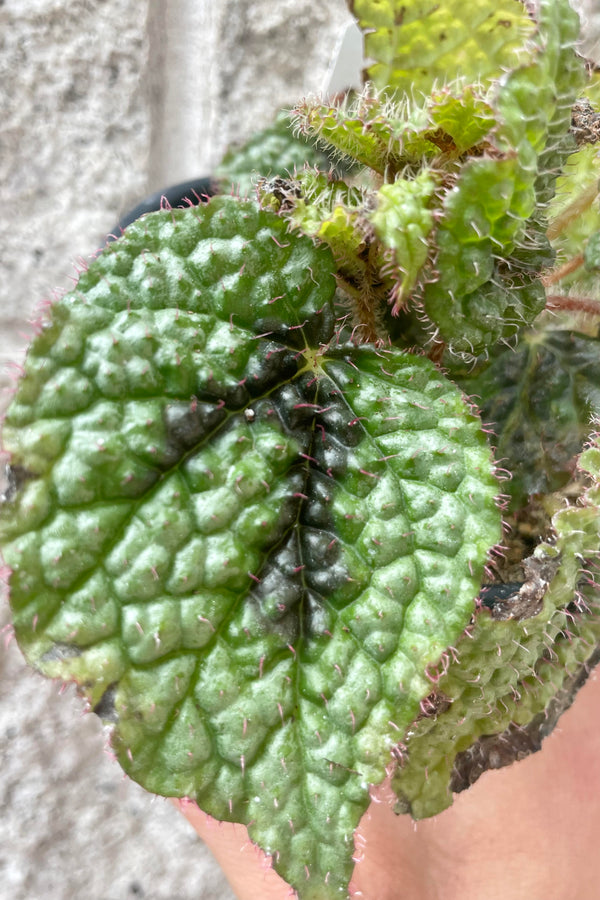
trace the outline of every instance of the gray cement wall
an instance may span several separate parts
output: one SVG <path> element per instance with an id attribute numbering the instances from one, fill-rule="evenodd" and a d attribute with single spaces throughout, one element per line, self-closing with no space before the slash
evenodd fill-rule
<path id="1" fill-rule="evenodd" d="M 320 87 L 340 26 L 348 20 L 344 0 L 315 5 L 311 0 L 134 0 L 3 0 L 0 9 L 0 391 L 10 387 L 8 363 L 19 358 L 37 303 L 70 286 L 78 258 L 91 255 L 121 213 L 149 192 L 179 180 L 210 172 L 229 142 L 267 123 L 276 107 Z M 229 900 L 234 897 L 209 853 L 180 815 L 165 801 L 151 797 L 127 779 L 105 752 L 101 723 L 93 716 L 81 717 L 82 705 L 71 691 L 59 697 L 58 687 L 27 670 L 14 643 L 0 647 L 0 899 L 11 900 Z M 5 602 L 1 604 L 0 627 L 9 620 Z"/>
<path id="2" fill-rule="evenodd" d="M 266 124 L 275 108 L 321 86 L 333 44 L 348 17 L 344 0 L 318 4 L 311 0 L 91 0 L 0 0 L 0 391 L 9 387 L 8 361 L 18 359 L 29 330 L 26 323 L 40 301 L 69 286 L 79 258 L 90 255 L 125 209 L 160 186 L 210 171 L 230 141 Z M 59 697 L 57 688 L 26 669 L 14 644 L 0 650 L 0 899 L 5 900 L 228 900 L 233 897 L 209 854 L 179 815 L 164 801 L 154 799 L 126 779 L 103 750 L 104 740 L 98 720 L 81 716 L 82 705 L 71 692 Z M 1 605 L 0 626 L 9 620 L 5 604 Z"/>

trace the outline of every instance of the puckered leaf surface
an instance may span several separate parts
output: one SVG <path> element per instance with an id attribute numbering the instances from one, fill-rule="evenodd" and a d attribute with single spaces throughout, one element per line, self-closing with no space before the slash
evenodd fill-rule
<path id="1" fill-rule="evenodd" d="M 536 33 L 517 67 L 495 87 L 498 125 L 493 138 L 495 153 L 467 161 L 460 173 L 455 188 L 447 194 L 437 237 L 439 278 L 424 292 L 425 311 L 454 350 L 478 354 L 499 339 L 512 336 L 524 325 L 530 324 L 546 303 L 536 277 L 540 272 L 501 273 L 496 260 L 509 257 L 515 249 L 537 243 L 537 256 L 546 249 L 545 265 L 550 266 L 552 257 L 536 221 L 536 206 L 551 199 L 557 173 L 573 146 L 569 131 L 571 107 L 584 81 L 583 65 L 572 48 L 578 32 L 578 18 L 566 2 L 541 2 Z"/>
<path id="2" fill-rule="evenodd" d="M 46 326 L 34 341 L 4 427 L 4 446 L 10 455 L 9 488 L 0 510 L 0 530 L 18 639 L 29 661 L 50 676 L 75 680 L 98 714 L 113 723 L 112 745 L 125 771 L 152 792 L 190 797 L 216 818 L 242 822 L 302 898 L 345 897 L 352 868 L 353 833 L 368 802 L 368 784 L 382 780 L 391 749 L 430 688 L 424 672 L 461 633 L 471 614 L 488 548 L 501 537 L 494 478 L 484 435 L 460 392 L 423 357 L 342 345 L 335 336 L 333 260 L 328 250 L 287 232 L 284 221 L 248 202 L 219 197 L 205 207 L 157 213 L 135 224 L 92 263 L 74 291 L 54 304 Z"/>
<path id="3" fill-rule="evenodd" d="M 569 706 L 599 658 L 600 618 L 598 587 L 589 571 L 597 564 L 600 521 L 600 451 L 594 446 L 581 456 L 581 468 L 591 479 L 577 503 L 564 507 L 554 514 L 548 542 L 537 546 L 526 585 L 496 585 L 496 589 L 508 588 L 503 614 L 495 616 L 493 603 L 480 607 L 469 629 L 437 671 L 431 673 L 433 690 L 422 715 L 408 733 L 401 764 L 392 782 L 399 799 L 397 812 L 410 812 L 415 819 L 435 815 L 453 803 L 453 792 L 463 791 L 488 769 L 500 768 L 539 750 L 544 739 L 553 729 L 559 717 Z M 525 598 L 534 606 L 528 614 L 524 606 Z M 516 601 L 519 606 L 519 615 L 510 615 Z M 516 600 L 516 593 L 520 588 L 528 592 Z"/>
<path id="4" fill-rule="evenodd" d="M 503 0 L 493 3 L 488 0 L 475 0 L 467 4 L 454 0 L 441 3 L 430 0 L 350 0 L 349 5 L 365 33 L 365 56 L 373 61 L 367 68 L 367 77 L 383 90 L 400 91 L 413 96 L 430 93 L 434 85 L 445 84 L 459 77 L 468 82 L 496 79 L 506 70 L 516 66 L 525 39 L 532 32 L 533 24 L 526 13 L 524 5 L 514 0 Z"/>

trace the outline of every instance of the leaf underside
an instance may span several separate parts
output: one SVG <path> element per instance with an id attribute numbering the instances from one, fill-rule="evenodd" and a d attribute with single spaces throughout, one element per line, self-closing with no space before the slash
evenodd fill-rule
<path id="1" fill-rule="evenodd" d="M 414 717 L 430 686 L 424 674 L 468 623 L 488 550 L 501 536 L 495 484 L 484 434 L 460 392 L 423 357 L 345 345 L 337 330 L 332 255 L 287 231 L 282 220 L 246 201 L 217 197 L 206 207 L 155 213 L 132 226 L 83 272 L 76 290 L 53 304 L 48 323 L 34 341 L 4 426 L 3 441 L 10 455 L 9 490 L 0 510 L 0 529 L 17 637 L 29 661 L 49 676 L 75 680 L 96 711 L 113 724 L 112 745 L 125 771 L 154 793 L 191 797 L 212 816 L 248 824 L 251 838 L 273 857 L 274 866 L 303 898 L 344 896 L 352 869 L 353 833 L 368 802 L 368 785 L 382 780 L 391 749 Z"/>

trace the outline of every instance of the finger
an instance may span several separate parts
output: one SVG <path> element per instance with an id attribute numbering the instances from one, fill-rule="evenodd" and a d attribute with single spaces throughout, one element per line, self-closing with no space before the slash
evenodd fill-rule
<path id="1" fill-rule="evenodd" d="M 224 872 L 236 896 L 241 900 L 289 900 L 295 893 L 272 868 L 270 858 L 249 839 L 246 827 L 241 825 L 218 821 L 201 811 L 194 802 L 184 799 L 172 799 L 173 804 L 182 812 L 211 851 Z"/>

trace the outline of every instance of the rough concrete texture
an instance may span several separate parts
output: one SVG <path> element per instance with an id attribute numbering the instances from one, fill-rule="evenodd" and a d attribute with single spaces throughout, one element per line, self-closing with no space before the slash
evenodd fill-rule
<path id="1" fill-rule="evenodd" d="M 0 8 L 0 181 L 3 193 L 0 233 L 2 328 L 0 336 L 0 362 L 14 357 L 15 349 L 23 344 L 24 323 L 39 302 L 51 295 L 54 288 L 69 286 L 69 275 L 74 273 L 72 263 L 77 257 L 89 255 L 98 245 L 122 203 L 129 202 L 144 190 L 150 116 L 140 73 L 146 61 L 147 45 L 144 30 L 144 3 L 132 5 L 125 0 L 95 3 L 84 0 L 7 0 Z M 6 385 L 5 372 L 0 383 Z"/>
<path id="2" fill-rule="evenodd" d="M 313 0 L 281 0 L 270 4 L 265 0 L 225 0 L 212 4 L 205 0 L 178 0 L 177 5 L 150 0 L 150 65 L 152 136 L 149 164 L 149 188 L 155 190 L 166 184 L 209 173 L 231 143 L 241 141 L 270 121 L 275 110 L 287 104 L 292 104 L 307 93 L 320 91 L 336 38 L 350 18 L 344 0 L 331 0 L 326 4 L 315 4 Z"/>
<path id="3" fill-rule="evenodd" d="M 343 0 L 318 5 L 309 0 L 230 0 L 216 4 L 209 0 L 0 0 L 0 181 L 3 199 L 0 214 L 0 391 L 10 384 L 9 361 L 19 359 L 36 305 L 71 285 L 78 257 L 89 257 L 122 213 L 151 190 L 210 170 L 229 142 L 268 122 L 278 105 L 320 88 L 340 26 L 349 19 Z M 6 652 L 0 643 L 0 899 L 8 900 L 231 900 L 232 894 L 213 859 L 183 819 L 167 802 L 152 797 L 126 779 L 105 752 L 101 723 L 92 715 L 82 717 L 82 704 L 71 691 L 58 697 L 58 687 L 27 670 L 13 641 Z M 5 601 L 1 603 L 0 627 L 9 620 Z"/>

